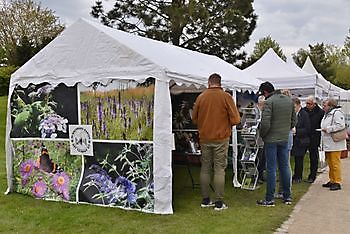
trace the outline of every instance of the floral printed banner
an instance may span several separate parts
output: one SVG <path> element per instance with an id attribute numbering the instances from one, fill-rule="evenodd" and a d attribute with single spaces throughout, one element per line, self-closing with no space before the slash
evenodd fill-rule
<path id="1" fill-rule="evenodd" d="M 26 88 L 16 87 L 11 97 L 11 107 L 12 125 L 11 138 L 37 137 L 46 138 L 68 138 L 68 133 L 67 128 L 68 124 L 78 124 L 77 91 L 76 87 L 68 87 L 62 84 L 55 87 L 46 83 L 38 85 L 31 85 Z"/>
<path id="2" fill-rule="evenodd" d="M 15 153 L 13 161 L 14 168 L 15 187 L 17 192 L 27 194 L 39 198 L 54 200 L 76 201 L 76 190 L 79 180 L 81 172 L 81 157 L 71 157 L 69 154 L 69 141 L 58 141 L 54 142 L 50 141 L 30 140 L 22 140 L 16 141 L 12 141 Z"/>
<path id="3" fill-rule="evenodd" d="M 154 87 L 154 80 L 149 80 L 141 84 L 131 81 L 114 81 L 107 86 L 97 83 L 93 86 L 88 88 L 82 85 L 79 86 L 81 91 L 80 95 L 81 115 L 81 123 L 87 125 L 92 125 L 93 129 L 93 139 L 116 140 L 136 140 L 151 141 L 153 137 Z"/>
<path id="4" fill-rule="evenodd" d="M 13 167 L 14 187 L 16 192 L 26 194 L 40 199 L 73 202 L 82 202 L 137 210 L 154 213 L 153 147 L 154 78 L 140 84 L 131 81 L 114 82 L 105 87 L 98 83 L 88 88 L 79 84 L 80 94 L 77 87 L 68 87 L 64 85 L 53 87 L 49 84 L 31 85 L 24 89 L 18 86 L 11 97 L 11 105 L 12 125 L 11 138 L 14 151 L 13 160 Z M 70 139 L 68 133 L 89 124 L 89 138 L 82 138 L 80 133 Z M 79 155 L 72 155 L 69 148 L 74 138 L 77 147 L 81 150 Z M 83 151 L 82 146 L 88 146 L 84 143 L 89 143 L 90 152 Z M 80 95 L 80 104 L 78 101 Z"/>
<path id="5" fill-rule="evenodd" d="M 83 201 L 91 203 L 128 208 L 137 209 L 148 212 L 153 212 L 154 206 L 153 175 L 153 148 L 152 144 L 126 144 L 94 143 L 94 157 L 85 157 L 85 166 L 83 178 L 79 190 L 79 201 Z"/>

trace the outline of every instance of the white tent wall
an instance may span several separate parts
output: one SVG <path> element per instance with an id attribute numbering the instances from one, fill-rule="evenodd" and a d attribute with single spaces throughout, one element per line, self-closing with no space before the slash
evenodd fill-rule
<path id="1" fill-rule="evenodd" d="M 169 86 L 169 82 L 173 80 L 176 84 L 185 85 L 195 84 L 197 86 L 206 85 L 208 76 L 215 72 L 221 74 L 224 86 L 236 90 L 256 90 L 261 81 L 251 77 L 232 65 L 214 56 L 207 55 L 177 47 L 169 44 L 133 35 L 81 19 L 72 25 L 12 75 L 10 82 L 6 131 L 6 162 L 8 186 L 7 192 L 13 191 L 13 148 L 10 137 L 11 125 L 11 111 L 10 100 L 15 87 L 19 85 L 24 88 L 31 84 L 41 84 L 47 82 L 54 86 L 62 83 L 69 87 L 79 84 L 90 86 L 96 82 L 106 85 L 115 80 L 133 80 L 137 82 L 142 82 L 151 77 L 155 78 L 153 146 L 153 167 L 155 201 L 154 206 L 154 213 L 165 214 L 172 214 L 172 185 L 171 152 L 172 144 L 171 125 L 172 117 Z"/>
<path id="2" fill-rule="evenodd" d="M 155 160 L 153 160 L 154 168 L 153 175 L 154 173 L 154 198 L 155 196 L 154 213 L 169 214 L 173 213 L 172 206 L 172 164 L 171 160 L 172 140 L 172 121 L 171 104 L 169 86 L 168 82 L 162 81 L 157 81 L 155 89 L 156 90 L 155 97 L 154 132 L 154 152 Z"/>

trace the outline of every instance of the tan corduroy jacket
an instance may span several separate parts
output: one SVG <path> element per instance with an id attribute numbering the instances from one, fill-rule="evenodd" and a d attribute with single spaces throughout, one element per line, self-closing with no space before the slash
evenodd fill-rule
<path id="1" fill-rule="evenodd" d="M 240 116 L 235 104 L 233 100 L 231 95 L 227 93 L 220 87 L 210 87 L 197 97 L 196 101 L 194 105 L 192 116 L 192 120 L 197 126 L 199 131 L 200 143 L 213 142 L 218 142 L 228 140 L 231 134 L 232 126 L 240 123 Z"/>

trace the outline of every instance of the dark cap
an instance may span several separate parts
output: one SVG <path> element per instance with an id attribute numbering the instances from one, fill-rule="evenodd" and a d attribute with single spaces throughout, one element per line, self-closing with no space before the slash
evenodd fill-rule
<path id="1" fill-rule="evenodd" d="M 269 82 L 267 81 L 263 83 L 262 83 L 259 88 L 258 93 L 259 95 L 263 95 L 265 93 L 262 91 L 265 91 L 269 93 L 271 93 L 275 91 L 275 90 L 274 86 Z"/>

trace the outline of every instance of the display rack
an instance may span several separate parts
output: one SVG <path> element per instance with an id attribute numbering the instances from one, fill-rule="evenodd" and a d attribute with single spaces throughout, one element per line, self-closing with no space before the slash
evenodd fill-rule
<path id="1" fill-rule="evenodd" d="M 241 189 L 255 190 L 257 185 L 258 177 L 258 171 L 257 167 L 259 163 L 257 157 L 259 147 L 257 142 L 258 136 L 257 132 L 259 123 L 260 122 L 259 115 L 259 110 L 256 108 L 242 108 L 243 115 L 242 118 L 243 127 L 240 132 L 244 143 L 244 148 L 241 159 L 242 170 L 243 176 Z"/>

